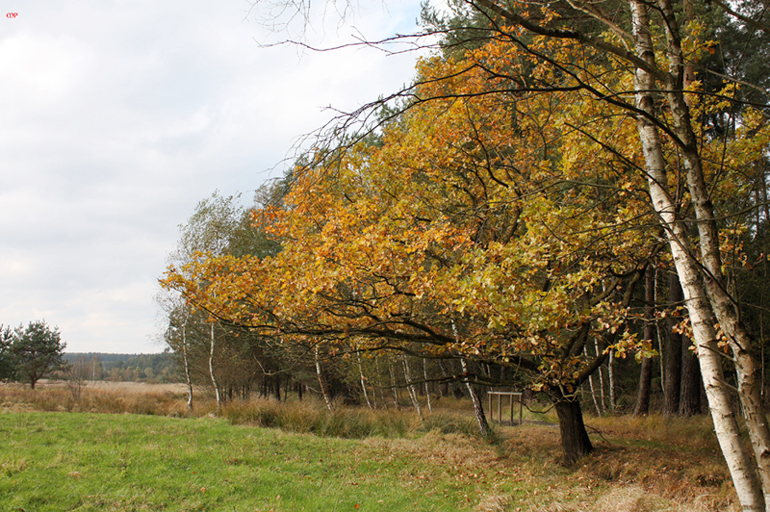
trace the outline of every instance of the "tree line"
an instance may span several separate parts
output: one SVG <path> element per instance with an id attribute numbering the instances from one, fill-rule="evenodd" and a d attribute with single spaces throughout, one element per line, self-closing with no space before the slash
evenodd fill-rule
<path id="1" fill-rule="evenodd" d="M 70 365 L 77 365 L 81 367 L 84 378 L 92 381 L 101 380 L 105 381 L 124 382 L 169 383 L 179 382 L 180 372 L 175 360 L 170 353 L 148 354 L 122 354 L 100 353 L 64 353 L 63 360 Z"/>
<path id="2" fill-rule="evenodd" d="M 769 143 L 766 67 L 751 57 L 767 54 L 769 30 L 761 3 L 684 2 L 627 0 L 605 3 L 472 0 L 454 3 L 451 16 L 425 11 L 426 32 L 441 39 L 437 51 L 417 64 L 417 77 L 409 87 L 362 110 L 322 139 L 280 180 L 261 189 L 253 209 L 238 208 L 233 198 L 213 197 L 201 203 L 186 226 L 163 283 L 173 293 L 165 299 L 170 322 L 167 339 L 186 369 L 187 382 L 207 377 L 220 401 L 229 398 L 239 382 L 298 382 L 329 399 L 336 392 L 371 404 L 370 392 L 382 400 L 387 390 L 404 386 L 414 407 L 421 407 L 419 395 L 449 384 L 472 398 L 481 431 L 488 431 L 480 396 L 482 387 L 511 386 L 537 393 L 557 411 L 566 462 L 572 462 L 593 450 L 582 419 L 585 406 L 602 413 L 623 408 L 620 382 L 637 381 L 633 403 L 637 415 L 649 411 L 653 389 L 660 389 L 665 414 L 693 414 L 706 404 L 744 510 L 764 510 L 770 503 L 770 432 L 766 419 L 766 318 Z M 749 436 L 740 436 L 739 417 Z"/>

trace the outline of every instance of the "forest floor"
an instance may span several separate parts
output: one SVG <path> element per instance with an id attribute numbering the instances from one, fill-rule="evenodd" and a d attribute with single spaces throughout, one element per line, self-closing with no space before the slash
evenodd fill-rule
<path id="1" fill-rule="evenodd" d="M 189 510 L 228 511 L 361 510 L 384 511 L 518 511 L 559 512 L 596 511 L 738 511 L 734 493 L 708 418 L 616 417 L 586 418 L 596 451 L 569 468 L 561 465 L 559 434 L 548 416 L 527 417 L 523 426 L 495 426 L 496 440 L 487 442 L 467 430 L 474 422 L 455 419 L 467 413 L 462 402 L 444 400 L 444 409 L 420 421 L 412 411 L 369 412 L 344 408 L 331 416 L 317 403 L 275 405 L 255 411 L 252 404 L 231 405 L 214 418 L 207 400 L 198 402 L 196 415 L 185 414 L 186 406 L 178 391 L 140 392 L 141 387 L 104 390 L 97 386 L 85 389 L 79 401 L 68 400 L 63 388 L 53 386 L 32 390 L 0 385 L 0 510 L 47 511 L 92 511 Z M 280 417 L 293 429 L 256 427 Z M 366 422 L 389 424 L 379 430 Z"/>

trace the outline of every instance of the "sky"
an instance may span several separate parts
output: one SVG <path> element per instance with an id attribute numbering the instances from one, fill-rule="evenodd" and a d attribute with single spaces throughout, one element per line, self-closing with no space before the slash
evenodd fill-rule
<path id="1" fill-rule="evenodd" d="M 333 118 L 335 109 L 349 111 L 398 89 L 413 77 L 416 54 L 389 55 L 373 48 L 358 47 L 328 52 L 311 52 L 292 45 L 265 46 L 291 37 L 318 47 L 331 47 L 363 37 L 371 40 L 415 31 L 420 2 L 361 0 L 342 22 L 338 13 L 344 4 L 318 4 L 307 25 L 296 21 L 287 28 L 269 28 L 270 8 L 242 0 L 0 0 L 0 324 L 14 327 L 41 319 L 60 330 L 67 352 L 161 353 L 162 313 L 153 298 L 161 291 L 157 279 L 163 274 L 182 225 L 193 212 L 196 204 L 217 190 L 223 196 L 239 193 L 248 201 L 264 180 L 280 176 L 303 137 Z"/>

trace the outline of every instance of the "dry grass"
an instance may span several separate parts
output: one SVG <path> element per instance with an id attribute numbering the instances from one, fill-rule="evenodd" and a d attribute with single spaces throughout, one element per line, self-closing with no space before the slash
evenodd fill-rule
<path id="1" fill-rule="evenodd" d="M 548 484 L 544 493 L 531 494 L 518 500 L 508 510 L 547 512 L 609 511 L 672 512 L 727 512 L 739 510 L 727 468 L 722 458 L 708 417 L 684 418 L 668 418 L 651 416 L 644 418 L 622 417 L 586 419 L 595 448 L 593 454 L 569 468 L 560 467 L 559 452 L 560 439 L 557 428 L 538 425 L 502 429 L 501 436 L 506 439 L 505 450 L 522 463 L 519 472 L 523 482 L 541 481 L 543 485 Z"/>
<path id="2" fill-rule="evenodd" d="M 366 445 L 377 453 L 377 460 L 388 461 L 404 455 L 416 461 L 427 461 L 461 484 L 485 481 L 500 492 L 490 492 L 474 507 L 477 512 L 519 511 L 555 512 L 602 511 L 679 512 L 729 512 L 739 510 L 727 470 L 720 453 L 709 418 L 618 417 L 586 419 L 596 451 L 570 468 L 561 465 L 559 432 L 556 426 L 531 423 L 514 427 L 496 426 L 496 440 L 490 444 L 473 435 L 473 419 L 469 411 L 456 401 L 447 401 L 448 408 L 438 411 L 421 423 L 411 410 L 373 411 L 361 408 L 342 408 L 330 415 L 321 402 L 311 400 L 283 403 L 271 400 L 228 403 L 218 414 L 232 422 L 326 436 L 365 438 Z M 76 402 L 63 384 L 46 383 L 33 391 L 18 385 L 0 385 L 0 411 L 71 411 L 148 414 L 174 416 L 204 416 L 218 412 L 212 399 L 198 395 L 194 411 L 187 411 L 185 389 L 178 385 L 152 385 L 133 383 L 90 383 Z M 427 485 L 437 475 L 407 473 L 407 477 Z M 0 468 L 7 473 L 17 471 L 12 463 Z"/>
<path id="3" fill-rule="evenodd" d="M 82 390 L 80 398 L 76 400 L 63 382 L 40 381 L 34 390 L 19 384 L 0 384 L 0 410 L 7 412 L 31 411 L 62 412 L 129 413 L 174 416 L 184 416 L 189 414 L 184 401 L 184 390 L 173 384 L 116 383 L 106 382 L 90 383 Z"/>

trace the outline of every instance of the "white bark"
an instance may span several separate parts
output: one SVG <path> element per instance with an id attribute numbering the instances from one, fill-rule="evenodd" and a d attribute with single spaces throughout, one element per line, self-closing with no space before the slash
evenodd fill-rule
<path id="1" fill-rule="evenodd" d="M 210 376 L 215 392 L 216 399 L 217 411 L 219 411 L 221 404 L 221 395 L 219 387 L 215 376 L 214 365 L 215 339 L 214 323 L 212 322 L 210 325 L 210 349 L 209 366 Z"/>
<path id="2" fill-rule="evenodd" d="M 643 150 L 650 194 L 654 207 L 667 231 L 670 248 L 683 290 L 698 353 L 702 376 L 718 440 L 731 473 L 732 479 L 743 509 L 758 512 L 765 509 L 764 497 L 749 456 L 741 442 L 735 413 L 732 409 L 727 388 L 724 383 L 723 373 L 709 301 L 699 271 L 698 265 L 690 251 L 690 244 L 685 227 L 677 217 L 675 205 L 669 193 L 666 166 L 658 130 L 645 116 L 639 115 L 637 125 Z M 654 66 L 654 54 L 646 5 L 639 0 L 630 0 L 637 55 Z M 652 76 L 638 67 L 635 73 L 636 107 L 652 116 L 654 112 L 652 92 L 656 85 Z"/>
<path id="3" fill-rule="evenodd" d="M 419 418 L 423 419 L 421 407 L 414 384 L 412 382 L 411 373 L 406 355 L 402 353 L 401 358 L 404 374 L 406 384 L 409 396 L 413 406 L 418 414 Z"/>
<path id="4" fill-rule="evenodd" d="M 323 380 L 320 362 L 318 344 L 316 344 L 314 348 L 314 359 L 317 377 L 319 384 L 321 392 L 328 410 L 331 412 L 334 412 L 333 404 L 327 392 L 326 387 Z"/>
<path id="5" fill-rule="evenodd" d="M 610 349 L 608 357 L 608 381 L 610 401 L 610 409 L 611 413 L 614 413 L 616 408 L 616 399 L 614 389 L 614 368 L 613 364 L 614 360 L 614 351 Z"/>
<path id="6" fill-rule="evenodd" d="M 366 403 L 369 408 L 372 409 L 372 404 L 369 398 L 365 382 L 364 374 L 363 373 L 361 361 L 360 352 L 356 352 L 357 360 L 361 385 Z"/>
<path id="7" fill-rule="evenodd" d="M 188 409 L 193 410 L 193 389 L 190 371 L 189 364 L 187 349 L 186 330 L 187 321 L 186 319 L 182 326 L 182 347 L 184 367 L 185 374 L 188 390 L 188 398 L 187 403 Z"/>
<path id="8" fill-rule="evenodd" d="M 464 382 L 471 398 L 474 409 L 474 413 L 482 436 L 485 437 L 490 435 L 491 431 L 484 412 L 481 400 L 476 391 L 468 379 L 464 378 Z M 460 359 L 462 369 L 464 376 L 467 376 L 468 372 L 467 363 L 465 359 Z"/>
<path id="9" fill-rule="evenodd" d="M 764 495 L 770 497 L 770 430 L 762 402 L 758 367 L 754 358 L 751 338 L 740 321 L 735 302 L 726 289 L 722 267 L 718 230 L 708 187 L 706 183 L 696 137 L 692 125 L 689 108 L 681 91 L 685 80 L 685 64 L 681 47 L 681 38 L 675 21 L 674 10 L 670 0 L 658 0 L 660 10 L 669 22 L 665 23 L 669 60 L 669 71 L 666 86 L 668 103 L 670 107 L 676 133 L 683 143 L 683 154 L 688 186 L 697 221 L 701 260 L 707 271 L 704 281 L 711 307 L 731 349 L 737 377 L 739 395 L 749 434 Z M 770 512 L 770 498 L 766 504 Z"/>
<path id="10" fill-rule="evenodd" d="M 603 413 L 601 408 L 600 408 L 595 389 L 593 375 L 589 375 L 588 382 L 589 380 L 589 386 L 593 402 L 596 410 L 597 416 L 601 416 Z M 583 351 L 586 358 L 588 360 L 587 346 L 583 346 Z M 601 368 L 599 370 L 601 373 Z"/>
<path id="11" fill-rule="evenodd" d="M 432 406 L 428 378 L 426 363 L 425 359 L 423 357 L 422 361 L 422 365 L 424 382 L 424 386 L 426 397 L 428 411 L 432 413 Z"/>
<path id="12" fill-rule="evenodd" d="M 601 414 L 604 414 L 605 410 L 606 399 L 605 394 L 605 384 L 601 365 L 598 369 L 598 373 L 600 390 L 601 410 Z M 595 355 L 597 358 L 600 357 L 600 351 L 598 343 L 598 339 L 594 338 L 594 345 Z"/>

